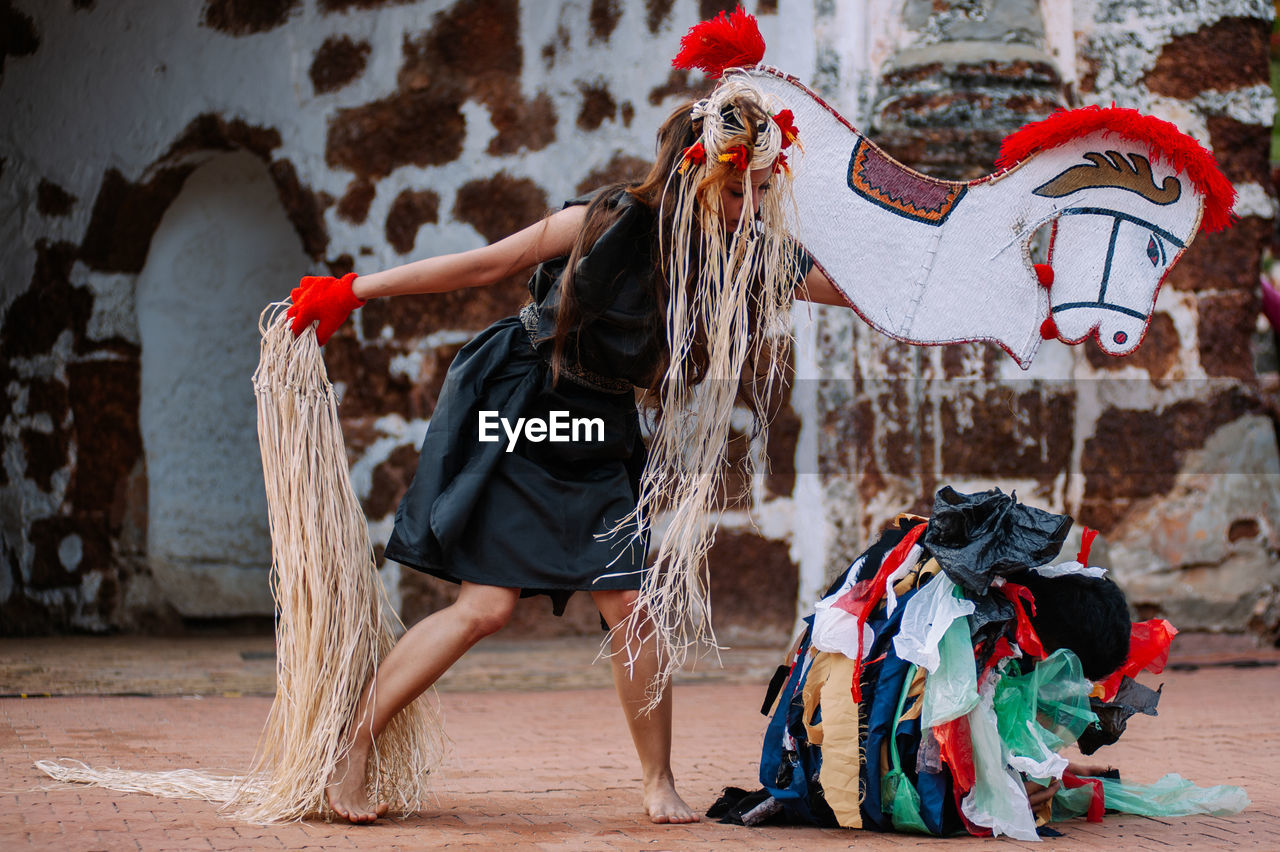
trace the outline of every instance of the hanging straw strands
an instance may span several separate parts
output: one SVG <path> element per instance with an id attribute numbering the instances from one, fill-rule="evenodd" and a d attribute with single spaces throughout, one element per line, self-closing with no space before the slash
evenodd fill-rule
<path id="1" fill-rule="evenodd" d="M 336 402 L 314 334 L 292 335 L 282 302 L 265 310 L 259 326 L 263 336 L 260 362 L 254 381 L 273 550 L 273 590 L 281 615 L 277 624 L 277 693 L 251 772 L 265 777 L 263 795 L 247 789 L 230 804 L 249 820 L 293 819 L 325 810 L 324 788 L 331 768 L 337 764 L 367 677 L 395 643 L 383 590 L 378 578 L 363 511 L 351 486 Z M 413 812 L 425 797 L 427 777 L 439 763 L 446 748 L 441 725 L 427 700 L 419 699 L 394 718 L 378 739 L 369 780 L 373 801 L 386 801 L 401 812 Z"/>
<path id="2" fill-rule="evenodd" d="M 649 710 L 656 706 L 670 679 L 698 646 L 718 650 L 712 628 L 707 557 L 715 539 L 717 505 L 725 486 L 726 458 L 734 408 L 743 389 L 767 419 L 755 423 L 755 439 L 767 444 L 768 411 L 786 379 L 790 311 L 801 258 L 790 234 L 788 215 L 795 211 L 789 181 L 779 174 L 756 208 L 751 181 L 744 171 L 741 223 L 729 234 L 723 226 L 718 188 L 704 180 L 712 162 L 684 174 L 672 172 L 662 204 L 674 203 L 674 243 L 662 249 L 670 290 L 666 321 L 672 358 L 661 389 L 663 417 L 651 440 L 637 507 L 614 531 L 640 528 L 663 512 L 670 512 L 653 566 L 643 576 L 634 615 L 614 629 L 624 632 L 628 666 L 633 665 L 642 642 L 656 640 L 661 668 L 648 688 Z M 699 102 L 693 114 L 707 122 L 703 137 L 708 151 L 722 150 L 741 130 L 722 122 L 722 106 L 733 97 L 745 96 L 766 101 L 745 77 L 733 75 L 717 89 L 710 102 Z M 757 141 L 757 157 L 770 166 L 781 147 L 780 130 L 770 121 Z M 695 386 L 688 381 L 689 367 L 699 333 L 705 336 L 708 360 L 703 381 Z M 755 473 L 755 458 L 750 454 L 741 462 L 748 479 Z M 744 373 L 752 378 L 744 389 Z"/>
<path id="3" fill-rule="evenodd" d="M 293 335 L 285 312 L 288 302 L 269 305 L 260 319 L 261 355 L 254 383 L 273 552 L 272 589 L 278 612 L 276 634 L 277 692 L 251 768 L 246 776 L 217 776 L 185 770 L 155 773 L 94 769 L 44 761 L 36 765 L 57 780 L 74 781 L 123 791 L 198 798 L 224 803 L 238 818 L 253 822 L 278 822 L 329 813 L 324 788 L 343 751 L 365 681 L 394 644 L 393 615 L 378 577 L 363 512 L 351 486 L 336 401 L 314 334 Z M 444 757 L 447 742 L 435 708 L 424 696 L 396 716 L 378 738 L 367 782 L 372 801 L 384 801 L 405 814 L 415 811 L 428 793 L 427 782 Z"/>
<path id="4" fill-rule="evenodd" d="M 243 787 L 254 786 L 253 779 L 234 775 L 218 775 L 192 770 L 175 770 L 162 772 L 93 768 L 78 760 L 63 758 L 56 761 L 44 760 L 36 761 L 35 767 L 58 782 L 87 784 L 121 792 L 144 793 L 159 797 L 197 799 L 219 803 L 229 802 Z"/>

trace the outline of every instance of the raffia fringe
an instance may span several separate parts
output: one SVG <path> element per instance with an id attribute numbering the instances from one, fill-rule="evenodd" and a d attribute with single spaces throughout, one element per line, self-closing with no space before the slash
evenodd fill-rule
<path id="1" fill-rule="evenodd" d="M 647 687 L 647 711 L 656 707 L 672 677 L 694 653 L 718 651 L 711 620 L 710 583 L 707 556 L 715 541 L 717 504 L 723 491 L 732 417 L 744 373 L 754 377 L 745 390 L 755 397 L 757 410 L 765 411 L 786 382 L 791 308 L 801 260 L 792 238 L 795 209 L 789 174 L 775 175 L 756 215 L 751 181 L 745 177 L 742 222 L 733 233 L 724 232 L 718 187 L 699 192 L 711 165 L 701 164 L 684 174 L 672 172 L 661 205 L 674 205 L 673 243 L 662 247 L 670 290 L 666 321 L 672 358 L 661 388 L 664 415 L 651 440 L 636 509 L 614 528 L 613 534 L 641 529 L 664 512 L 668 521 L 651 568 L 644 574 L 633 615 L 612 630 L 608 648 L 619 647 L 632 671 L 644 645 L 655 642 L 660 669 Z M 708 361 L 704 381 L 695 386 L 686 382 L 689 360 L 700 332 L 705 335 Z M 744 78 L 735 77 L 720 85 L 731 96 L 749 95 L 764 105 L 767 99 Z M 749 452 L 742 465 L 748 480 L 756 471 L 757 458 Z M 756 440 L 767 445 L 768 421 L 756 423 Z M 702 260 L 696 271 L 691 261 L 695 256 Z"/>
<path id="2" fill-rule="evenodd" d="M 277 693 L 250 769 L 244 776 L 218 775 L 188 770 L 152 772 L 92 768 L 76 761 L 39 761 L 37 767 L 57 780 L 170 797 L 197 798 L 220 803 L 238 819 L 259 823 L 287 821 L 328 813 L 324 787 L 341 757 L 365 681 L 394 644 L 397 620 L 379 580 L 363 512 L 351 486 L 335 396 L 313 333 L 293 336 L 285 312 L 288 302 L 269 305 L 260 318 L 261 356 L 254 383 L 273 552 L 271 584 L 278 612 L 276 632 Z M 366 782 L 371 798 L 405 814 L 416 810 L 429 793 L 428 782 L 448 749 L 437 707 L 425 695 L 396 716 L 379 737 Z"/>

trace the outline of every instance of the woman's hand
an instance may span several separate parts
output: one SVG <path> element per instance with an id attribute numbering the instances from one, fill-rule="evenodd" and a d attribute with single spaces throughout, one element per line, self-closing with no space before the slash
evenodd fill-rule
<path id="1" fill-rule="evenodd" d="M 1110 766 L 1068 763 L 1067 767 L 1067 771 L 1078 778 L 1091 777 L 1102 777 L 1115 770 Z"/>
<path id="2" fill-rule="evenodd" d="M 366 303 L 354 295 L 351 285 L 357 277 L 355 273 L 350 273 L 339 279 L 327 276 L 306 276 L 301 279 L 298 287 L 291 290 L 292 303 L 286 314 L 293 319 L 291 327 L 296 337 L 314 323 L 318 323 L 316 330 L 316 339 L 321 346 L 325 345 L 334 332 L 344 323 L 351 312 Z"/>
<path id="3" fill-rule="evenodd" d="M 1054 780 L 1047 788 L 1030 780 L 1023 783 L 1026 790 L 1030 806 L 1034 809 L 1045 802 L 1051 799 L 1057 793 L 1061 786 L 1059 780 Z"/>

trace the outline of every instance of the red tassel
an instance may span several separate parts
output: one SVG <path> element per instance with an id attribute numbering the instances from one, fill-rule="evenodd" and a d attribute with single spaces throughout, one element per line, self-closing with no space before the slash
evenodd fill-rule
<path id="1" fill-rule="evenodd" d="M 1150 160 L 1161 159 L 1179 174 L 1184 172 L 1204 198 L 1204 210 L 1201 228 L 1207 232 L 1215 232 L 1231 226 L 1236 192 L 1230 181 L 1224 175 L 1210 152 L 1171 123 L 1127 108 L 1104 108 L 1095 105 L 1071 110 L 1060 110 L 1044 120 L 1029 124 L 1004 139 L 996 166 L 1003 170 L 1032 155 L 1097 131 L 1113 134 L 1147 146 Z"/>
<path id="2" fill-rule="evenodd" d="M 747 13 L 740 6 L 728 16 L 723 11 L 715 18 L 695 24 L 681 40 L 681 50 L 672 63 L 677 68 L 690 69 L 699 68 L 712 78 L 719 78 L 726 69 L 736 67 L 749 68 L 758 64 L 763 58 L 765 45 L 755 17 Z"/>
<path id="3" fill-rule="evenodd" d="M 1039 284 L 1046 289 L 1050 289 L 1054 279 L 1054 272 L 1051 265 L 1047 264 L 1034 264 L 1035 271 Z"/>
<path id="4" fill-rule="evenodd" d="M 1040 328 L 1040 332 L 1042 339 L 1049 340 L 1054 339 L 1058 337 L 1058 330 L 1052 316 L 1048 316 L 1043 322 Z"/>

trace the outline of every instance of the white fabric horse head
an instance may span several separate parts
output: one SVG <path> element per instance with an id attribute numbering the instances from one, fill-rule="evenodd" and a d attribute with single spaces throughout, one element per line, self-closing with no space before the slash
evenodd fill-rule
<path id="1" fill-rule="evenodd" d="M 1171 124 L 1129 109 L 1090 107 L 1059 113 L 1023 128 L 1005 140 L 998 166 L 1011 169 L 1026 168 L 1038 174 L 1062 168 L 1032 190 L 1033 195 L 1053 201 L 1049 264 L 1051 319 L 1042 329 L 1044 335 L 1077 344 L 1092 334 L 1107 354 L 1126 355 L 1138 348 L 1147 327 L 1160 284 L 1199 230 L 1217 231 L 1228 225 L 1235 192 L 1207 151 Z"/>
<path id="2" fill-rule="evenodd" d="M 795 163 L 795 193 L 799 207 L 798 238 L 854 309 L 871 325 L 890 336 L 916 345 L 991 340 L 1005 348 L 1025 370 L 1044 338 L 1077 343 L 1094 334 L 1103 351 L 1123 356 L 1136 349 L 1145 333 L 1160 284 L 1201 227 L 1213 232 L 1229 225 L 1235 192 L 1206 150 L 1171 124 L 1127 109 L 1090 107 L 1060 112 L 1005 139 L 997 173 L 968 183 L 940 180 L 913 171 L 890 158 L 809 89 L 776 69 L 760 66 L 749 72 L 759 87 L 791 109 L 805 144 L 803 158 Z M 1036 266 L 1030 249 L 1033 236 L 1046 224 L 1051 228 L 1049 263 Z"/>

